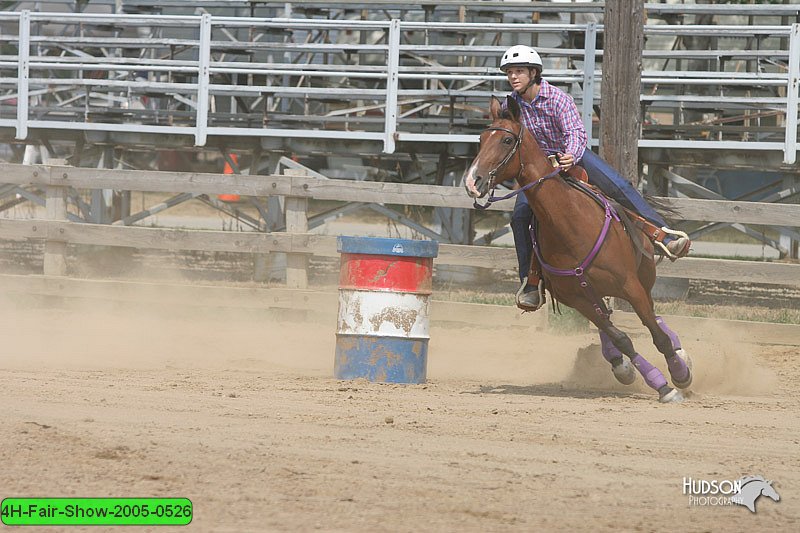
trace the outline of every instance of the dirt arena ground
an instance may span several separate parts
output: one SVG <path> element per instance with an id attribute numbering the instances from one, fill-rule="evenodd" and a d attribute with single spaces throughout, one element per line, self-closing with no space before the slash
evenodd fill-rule
<path id="1" fill-rule="evenodd" d="M 797 531 L 800 526 L 800 344 L 732 343 L 725 326 L 679 332 L 694 358 L 696 376 L 691 399 L 680 405 L 661 405 L 641 383 L 627 388 L 617 385 L 602 362 L 593 334 L 555 336 L 515 326 L 485 328 L 477 312 L 473 323 L 437 325 L 435 304 L 427 384 L 408 386 L 332 380 L 336 311 L 304 321 L 301 314 L 183 308 L 172 306 L 104 306 L 0 297 L 0 403 L 4 417 L 0 429 L 0 497 L 189 497 L 194 504 L 194 522 L 181 530 L 204 531 Z M 737 479 L 748 473 L 771 479 L 782 501 L 760 498 L 755 515 L 742 506 L 691 506 L 682 491 L 683 479 Z M 633 339 L 647 358 L 663 367 L 663 361 L 643 336 Z M 51 531 L 99 530 L 95 528 L 47 528 Z"/>

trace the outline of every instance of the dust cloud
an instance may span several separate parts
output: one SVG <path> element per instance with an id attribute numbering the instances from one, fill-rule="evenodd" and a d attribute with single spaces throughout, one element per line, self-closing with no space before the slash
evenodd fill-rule
<path id="1" fill-rule="evenodd" d="M 4 342 L 3 357 L 5 368 L 137 368 L 192 367 L 270 371 L 285 373 L 300 372 L 309 376 L 332 377 L 336 327 L 336 309 L 311 313 L 300 311 L 186 305 L 186 292 L 177 297 L 161 294 L 161 285 L 136 283 L 135 299 L 125 294 L 110 294 L 119 284 L 83 292 L 81 299 L 12 294 L 0 295 L 0 331 Z M 471 380 L 493 385 L 521 385 L 562 384 L 576 389 L 599 390 L 614 393 L 651 393 L 641 380 L 627 387 L 616 382 L 600 352 L 596 333 L 555 335 L 535 327 L 456 325 L 451 321 L 441 326 L 432 323 L 427 377 L 433 380 Z M 697 394 L 758 396 L 771 394 L 777 385 L 776 372 L 758 361 L 759 346 L 726 341 L 725 325 L 719 325 L 715 331 L 681 332 L 685 348 L 693 358 L 695 378 L 692 389 Z M 647 336 L 631 332 L 637 350 L 666 373 L 666 364 Z"/>

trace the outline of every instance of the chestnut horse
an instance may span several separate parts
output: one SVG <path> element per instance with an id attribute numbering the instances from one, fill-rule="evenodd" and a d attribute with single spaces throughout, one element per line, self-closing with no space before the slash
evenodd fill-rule
<path id="1" fill-rule="evenodd" d="M 508 98 L 505 110 L 498 99 L 492 98 L 490 109 L 493 122 L 481 134 L 479 151 L 465 175 L 465 186 L 470 197 L 482 198 L 504 180 L 515 179 L 526 196 L 534 213 L 535 227 L 532 236 L 546 286 L 554 299 L 577 310 L 599 328 L 603 355 L 611 363 L 614 376 L 622 383 L 631 384 L 635 379 L 634 366 L 650 387 L 657 391 L 661 402 L 683 401 L 683 394 L 668 385 L 663 373 L 636 352 L 630 338 L 612 324 L 603 297 L 610 296 L 627 300 L 651 334 L 655 346 L 665 357 L 674 386 L 683 389 L 692 384 L 691 361 L 682 349 L 678 338 L 655 313 L 650 292 L 657 277 L 652 243 L 641 235 L 632 236 L 640 241 L 636 246 L 614 207 L 603 197 L 569 183 L 538 145 L 531 132 L 519 122 L 519 106 L 513 98 Z"/>

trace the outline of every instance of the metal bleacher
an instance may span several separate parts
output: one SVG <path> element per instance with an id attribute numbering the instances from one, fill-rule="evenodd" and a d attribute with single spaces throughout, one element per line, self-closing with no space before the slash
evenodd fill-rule
<path id="1" fill-rule="evenodd" d="M 546 79 L 567 90 L 576 100 L 593 143 L 597 145 L 603 50 L 603 2 L 559 2 L 416 0 L 329 1 L 219 0 L 102 0 L 101 1 L 4 2 L 0 17 L 0 145 L 8 145 L 8 159 L 25 160 L 32 146 L 76 165 L 158 168 L 147 155 L 168 150 L 221 154 L 230 162 L 230 152 L 252 155 L 251 169 L 267 154 L 274 159 L 290 155 L 317 171 L 313 158 L 343 157 L 368 169 L 366 178 L 396 179 L 396 165 L 412 165 L 418 182 L 448 183 L 474 152 L 480 130 L 486 125 L 488 98 L 507 94 L 507 83 L 496 67 L 497 59 L 510 44 L 529 43 L 542 52 Z M 732 5 L 648 2 L 642 75 L 640 161 L 650 167 L 765 168 L 785 174 L 785 186 L 793 187 L 797 180 L 798 81 L 800 77 L 800 4 Z"/>
<path id="2" fill-rule="evenodd" d="M 504 77 L 496 70 L 496 58 L 510 44 L 529 41 L 541 49 L 548 79 L 569 90 L 582 109 L 587 129 L 593 130 L 601 92 L 602 51 L 590 45 L 602 37 L 602 25 L 585 20 L 602 15 L 601 3 L 451 2 L 286 2 L 217 0 L 192 2 L 142 1 L 82 3 L 98 12 L 65 12 L 9 11 L 0 13 L 4 54 L 0 57 L 0 136 L 27 141 L 32 133 L 49 140 L 72 136 L 64 132 L 87 132 L 90 141 L 115 137 L 134 143 L 150 134 L 162 134 L 177 144 L 202 147 L 209 143 L 236 143 L 238 137 L 257 138 L 266 149 L 280 149 L 293 140 L 355 141 L 362 152 L 391 154 L 404 145 L 419 152 L 419 143 L 472 144 L 484 123 L 488 97 L 507 92 Z M 649 4 L 641 102 L 645 114 L 641 148 L 782 151 L 785 164 L 794 163 L 797 122 L 797 59 L 797 5 L 743 6 Z M 40 9 L 70 2 L 37 2 Z M 715 24 L 691 24 L 709 15 Z"/>

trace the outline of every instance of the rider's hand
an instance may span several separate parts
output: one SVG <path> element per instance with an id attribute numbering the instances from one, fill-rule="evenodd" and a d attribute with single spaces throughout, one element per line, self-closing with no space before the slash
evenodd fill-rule
<path id="1" fill-rule="evenodd" d="M 558 153 L 558 159 L 560 167 L 564 170 L 567 170 L 572 167 L 575 163 L 575 156 L 570 153 Z"/>

